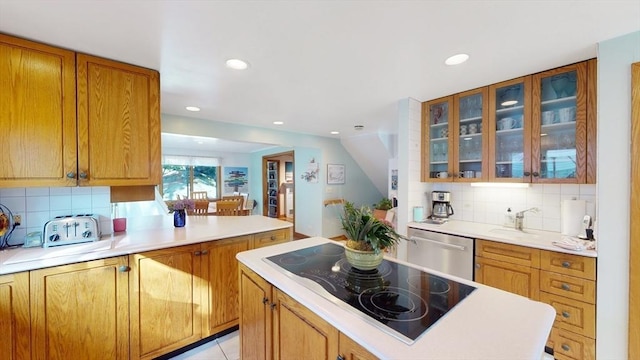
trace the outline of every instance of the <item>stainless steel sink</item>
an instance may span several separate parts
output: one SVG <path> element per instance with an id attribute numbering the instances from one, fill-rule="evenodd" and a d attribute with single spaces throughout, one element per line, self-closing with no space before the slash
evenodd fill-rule
<path id="1" fill-rule="evenodd" d="M 540 238 L 540 235 L 527 230 L 519 230 L 507 228 L 494 228 L 488 231 L 497 236 L 512 239 L 532 240 L 536 240 Z"/>

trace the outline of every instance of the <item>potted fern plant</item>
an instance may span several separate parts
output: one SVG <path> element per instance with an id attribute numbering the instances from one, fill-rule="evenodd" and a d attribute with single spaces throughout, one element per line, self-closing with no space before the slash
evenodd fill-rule
<path id="1" fill-rule="evenodd" d="M 370 208 L 364 206 L 357 208 L 350 202 L 345 202 L 343 214 L 340 216 L 342 226 L 346 233 L 348 239 L 345 248 L 345 254 L 347 259 L 351 266 L 360 270 L 371 270 L 376 269 L 383 259 L 384 250 L 392 247 L 398 244 L 401 239 L 408 239 L 397 233 L 392 224 L 384 220 L 377 219 L 373 214 Z"/>

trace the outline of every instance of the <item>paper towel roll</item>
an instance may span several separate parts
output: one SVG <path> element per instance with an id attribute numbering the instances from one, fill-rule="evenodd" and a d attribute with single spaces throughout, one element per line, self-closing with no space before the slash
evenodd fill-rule
<path id="1" fill-rule="evenodd" d="M 561 204 L 561 232 L 563 235 L 574 236 L 584 233 L 582 221 L 586 212 L 586 200 L 563 200 Z"/>

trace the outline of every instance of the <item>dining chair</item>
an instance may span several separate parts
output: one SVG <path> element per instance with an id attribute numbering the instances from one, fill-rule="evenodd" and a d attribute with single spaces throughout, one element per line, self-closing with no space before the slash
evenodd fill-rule
<path id="1" fill-rule="evenodd" d="M 195 191 L 191 192 L 191 199 L 196 200 L 200 200 L 200 199 L 204 200 L 208 199 L 207 192 L 205 191 Z"/>
<path id="2" fill-rule="evenodd" d="M 234 195 L 232 196 L 224 196 L 223 195 L 222 200 L 233 200 L 238 202 L 238 210 L 243 209 L 244 201 L 244 197 L 240 195 Z"/>
<path id="3" fill-rule="evenodd" d="M 194 208 L 195 209 L 190 212 L 191 215 L 206 215 L 208 214 L 209 202 L 208 200 L 195 200 L 194 203 Z"/>
<path id="4" fill-rule="evenodd" d="M 227 216 L 236 216 L 241 215 L 239 205 L 237 200 L 223 200 L 216 201 L 216 215 Z"/>

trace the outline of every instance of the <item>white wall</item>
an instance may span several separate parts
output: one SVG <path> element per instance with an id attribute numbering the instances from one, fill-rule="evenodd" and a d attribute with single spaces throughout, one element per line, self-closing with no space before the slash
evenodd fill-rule
<path id="1" fill-rule="evenodd" d="M 630 164 L 631 74 L 630 67 L 632 63 L 640 61 L 640 31 L 602 42 L 598 46 L 598 165 L 597 184 L 599 229 L 597 300 L 597 358 L 602 359 L 627 359 L 628 341 L 627 328 L 628 324 L 629 238 Z"/>

